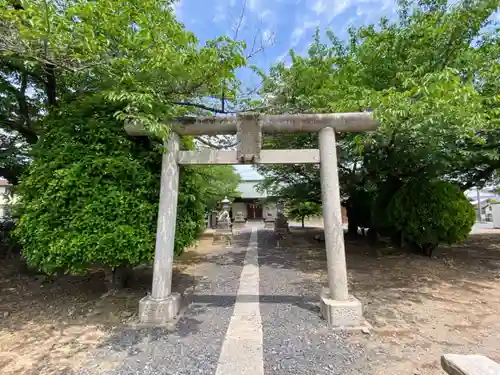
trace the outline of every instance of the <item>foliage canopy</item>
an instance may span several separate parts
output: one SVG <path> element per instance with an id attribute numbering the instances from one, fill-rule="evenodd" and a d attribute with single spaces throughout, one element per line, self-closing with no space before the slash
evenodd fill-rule
<path id="1" fill-rule="evenodd" d="M 431 255 L 434 248 L 441 243 L 453 244 L 465 240 L 468 236 L 475 221 L 475 209 L 458 188 L 448 182 L 440 181 L 411 181 L 406 184 L 395 194 L 388 207 L 387 211 L 388 219 L 392 226 L 401 231 L 405 239 L 409 240 L 425 253 Z"/>
<path id="2" fill-rule="evenodd" d="M 289 217 L 301 221 L 302 228 L 304 226 L 304 222 L 306 218 L 311 217 L 317 215 L 321 213 L 321 205 L 316 203 L 312 202 L 293 201 L 288 208 L 287 212 Z"/>
<path id="3" fill-rule="evenodd" d="M 147 137 L 137 138 L 127 136 L 123 130 L 123 122 L 116 119 L 113 114 L 118 109 L 96 95 L 65 104 L 63 112 L 46 118 L 44 135 L 32 150 L 33 162 L 29 165 L 27 174 L 20 184 L 23 214 L 16 230 L 23 245 L 23 252 L 29 264 L 49 273 L 58 271 L 71 272 L 84 272 L 92 263 L 114 268 L 125 265 L 139 265 L 153 259 L 160 183 L 161 155 L 158 149 L 162 144 Z M 220 192 L 214 192 L 206 176 L 201 174 L 197 168 L 187 167 L 181 170 L 175 250 L 178 254 L 197 239 L 203 227 L 206 204 L 218 198 Z M 212 179 L 227 192 L 235 188 L 236 184 L 230 182 L 226 185 L 218 180 L 216 167 L 212 171 Z M 185 145 L 189 146 L 193 142 L 186 138 Z"/>
<path id="4" fill-rule="evenodd" d="M 275 113 L 372 111 L 379 122 L 379 130 L 371 133 L 347 133 L 337 135 L 341 192 L 344 200 L 363 191 L 373 197 L 389 195 L 378 201 L 378 210 L 385 210 L 394 193 L 408 181 L 440 179 L 457 183 L 462 190 L 484 184 L 500 167 L 500 42 L 500 29 L 490 21 L 498 6 L 497 0 L 455 1 L 399 1 L 399 19 L 392 21 L 382 18 L 378 24 L 350 28 L 348 40 L 344 42 L 328 29 L 324 39 L 318 30 L 305 58 L 290 50 L 291 66 L 280 63 L 274 66 L 268 75 L 263 74 L 264 84 L 262 94 L 266 103 Z M 263 184 L 276 194 L 316 202 L 321 201 L 319 170 L 316 166 L 259 166 L 266 179 Z M 267 136 L 264 144 L 269 148 L 317 148 L 317 135 L 303 134 L 290 134 L 283 136 Z M 362 206 L 349 211 L 354 214 L 367 211 Z M 359 219 L 366 226 L 369 216 Z"/>

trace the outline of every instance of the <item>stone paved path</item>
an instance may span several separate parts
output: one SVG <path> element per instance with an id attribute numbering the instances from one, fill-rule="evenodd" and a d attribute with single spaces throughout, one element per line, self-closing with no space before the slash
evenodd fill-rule
<path id="1" fill-rule="evenodd" d="M 233 248 L 217 250 L 196 268 L 197 277 L 201 278 L 194 288 L 185 291 L 189 305 L 172 326 L 167 328 L 132 328 L 119 331 L 95 353 L 95 358 L 85 374 L 103 373 L 111 375 L 152 374 L 270 375 L 281 374 L 366 374 L 364 349 L 349 342 L 348 333 L 331 332 L 319 315 L 318 294 L 321 286 L 297 267 L 298 260 L 290 258 L 285 249 L 276 249 L 273 231 L 246 227 Z"/>

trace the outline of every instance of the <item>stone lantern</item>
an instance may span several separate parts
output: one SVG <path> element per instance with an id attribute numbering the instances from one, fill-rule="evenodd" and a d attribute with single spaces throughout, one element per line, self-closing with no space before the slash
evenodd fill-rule
<path id="1" fill-rule="evenodd" d="M 230 202 L 227 198 L 226 196 L 225 199 L 221 202 L 222 204 L 222 210 L 223 212 L 227 212 L 229 213 L 230 206 Z"/>
<path id="2" fill-rule="evenodd" d="M 285 205 L 284 200 L 280 199 L 277 203 L 276 208 L 277 208 L 277 212 L 278 214 L 280 213 L 284 214 L 285 209 Z"/>
<path id="3" fill-rule="evenodd" d="M 229 211 L 231 202 L 226 197 L 222 202 L 222 210 L 218 217 L 217 224 L 216 232 L 215 233 L 214 240 L 217 241 L 223 240 L 229 247 L 232 241 L 232 225 L 230 216 Z"/>
<path id="4" fill-rule="evenodd" d="M 279 236 L 285 236 L 288 232 L 289 234 L 289 228 L 288 221 L 284 213 L 285 209 L 285 205 L 283 200 L 279 200 L 277 204 L 277 218 L 275 222 L 275 233 Z"/>

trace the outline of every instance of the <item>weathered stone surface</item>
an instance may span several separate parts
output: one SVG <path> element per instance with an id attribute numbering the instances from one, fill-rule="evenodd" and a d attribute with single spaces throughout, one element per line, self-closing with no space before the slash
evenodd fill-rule
<path id="1" fill-rule="evenodd" d="M 337 301 L 330 298 L 329 288 L 323 288 L 320 295 L 320 309 L 322 317 L 326 320 L 331 327 L 336 328 L 354 328 L 358 327 L 361 329 L 364 324 L 361 302 L 352 296 L 349 296 L 349 299 L 345 301 Z"/>
<path id="2" fill-rule="evenodd" d="M 149 296 L 142 298 L 139 303 L 139 318 L 141 323 L 145 324 L 160 325 L 168 323 L 175 319 L 181 309 L 182 299 L 180 293 L 173 293 L 165 299 L 160 300 L 156 300 Z"/>
<path id="3" fill-rule="evenodd" d="M 178 163 L 181 165 L 232 165 L 245 164 L 248 162 L 242 162 L 238 157 L 238 151 L 234 150 L 222 150 L 204 149 L 206 150 L 186 151 L 179 151 L 178 156 Z M 293 149 L 271 150 L 267 150 L 260 150 L 260 164 L 317 164 L 320 162 L 319 149 Z"/>
<path id="4" fill-rule="evenodd" d="M 234 217 L 234 223 L 245 223 L 245 219 L 243 213 L 241 212 L 237 212 Z"/>
<path id="5" fill-rule="evenodd" d="M 275 227 L 275 233 L 278 235 L 284 235 L 288 233 L 289 233 L 289 227 L 288 220 L 285 215 L 281 212 L 278 211 L 277 217 L 274 225 Z"/>
<path id="6" fill-rule="evenodd" d="M 171 293 L 172 269 L 173 264 L 175 232 L 177 211 L 177 206 L 179 183 L 179 168 L 176 161 L 177 153 L 180 147 L 180 138 L 173 132 L 167 144 L 167 150 L 163 155 L 162 160 L 161 183 L 159 207 L 157 226 L 155 252 L 153 271 L 152 298 L 159 300 L 168 297 Z"/>
<path id="7" fill-rule="evenodd" d="M 260 160 L 260 153 L 262 140 L 258 114 L 249 114 L 247 115 L 239 116 L 237 139 L 238 140 L 237 159 L 242 163 L 258 163 Z"/>
<path id="8" fill-rule="evenodd" d="M 340 206 L 340 200 L 334 127 L 338 131 L 362 131 L 375 129 L 378 125 L 370 113 L 313 114 L 301 115 L 262 115 L 251 113 L 239 113 L 236 118 L 230 117 L 183 118 L 177 120 L 167 146 L 167 151 L 163 156 L 161 180 L 161 187 L 154 266 L 152 296 L 140 301 L 140 316 L 142 320 L 160 323 L 178 311 L 175 298 L 170 295 L 171 287 L 173 256 L 179 177 L 179 164 L 226 164 L 251 163 L 315 163 L 321 160 L 321 178 L 329 286 L 329 290 L 337 301 L 332 304 L 322 297 L 322 311 L 329 321 L 336 323 L 350 320 L 346 316 L 348 311 L 361 313 L 361 307 L 348 298 L 347 277 Z M 292 159 L 288 150 L 266 150 L 268 156 L 264 158 L 261 149 L 262 133 L 299 132 L 315 132 L 320 131 L 318 150 L 294 150 Z M 197 152 L 193 154 L 188 151 L 180 151 L 180 144 L 178 135 L 208 135 L 237 133 L 239 143 L 237 151 L 221 151 L 207 150 L 206 154 Z M 222 221 L 220 216 L 215 237 L 224 238 L 231 244 L 232 238 L 232 227 L 227 208 L 225 208 Z M 288 223 L 282 211 L 274 224 L 276 233 L 282 238 L 289 232 Z M 126 130 L 131 135 L 145 135 L 142 125 L 135 122 L 126 123 Z"/>
<path id="9" fill-rule="evenodd" d="M 225 201 L 227 202 L 223 202 L 223 210 L 220 214 L 218 218 L 216 231 L 214 235 L 214 243 L 218 243 L 223 242 L 228 246 L 230 246 L 232 242 L 233 230 L 230 215 L 228 211 L 229 201 Z"/>
<path id="10" fill-rule="evenodd" d="M 332 128 L 327 127 L 321 130 L 319 134 L 319 143 L 321 163 L 320 167 L 321 187 L 323 210 L 324 229 L 328 276 L 328 283 L 332 298 L 339 301 L 348 301 L 348 293 L 347 274 L 344 241 L 344 235 L 341 210 L 339 181 L 337 163 L 335 132 Z"/>
<path id="11" fill-rule="evenodd" d="M 264 222 L 264 228 L 269 229 L 273 229 L 275 226 L 275 219 L 273 218 L 267 218 Z"/>
<path id="12" fill-rule="evenodd" d="M 378 125 L 372 114 L 367 112 L 361 112 L 359 113 L 302 114 L 260 115 L 259 120 L 262 132 L 271 134 L 282 133 L 307 132 L 317 132 L 326 127 L 331 127 L 340 132 L 359 132 L 375 130 Z M 179 135 L 202 135 L 235 134 L 238 129 L 238 125 L 241 120 L 256 114 L 240 113 L 235 117 L 227 116 L 190 117 L 178 118 L 174 124 L 170 124 Z M 124 126 L 127 133 L 132 136 L 151 135 L 142 124 L 136 121 L 127 121 Z"/>
<path id="13" fill-rule="evenodd" d="M 480 355 L 468 355 L 446 354 L 441 357 L 441 364 L 444 371 L 451 375 L 500 375 L 500 365 L 487 357 Z"/>
<path id="14" fill-rule="evenodd" d="M 215 233 L 214 235 L 214 239 L 213 243 L 216 244 L 223 244 L 227 246 L 231 246 L 233 237 L 233 232 L 232 228 L 220 229 L 218 228 Z"/>
<path id="15" fill-rule="evenodd" d="M 223 239 L 228 236 L 232 236 L 232 232 L 231 228 L 225 228 L 227 229 L 219 228 L 218 228 L 214 234 L 214 240 L 217 241 Z"/>

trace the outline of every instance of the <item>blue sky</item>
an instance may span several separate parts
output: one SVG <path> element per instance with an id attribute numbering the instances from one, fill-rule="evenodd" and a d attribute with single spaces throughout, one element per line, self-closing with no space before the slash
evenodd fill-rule
<path id="1" fill-rule="evenodd" d="M 317 25 L 322 31 L 330 27 L 340 38 L 345 38 L 347 28 L 351 25 L 358 26 L 362 24 L 376 23 L 381 16 L 395 17 L 395 1 L 390 0 L 203 0 L 180 0 L 175 7 L 175 13 L 188 29 L 196 34 L 201 42 L 222 35 L 234 37 L 236 26 L 242 18 L 237 39 L 246 41 L 249 53 L 255 37 L 257 37 L 255 49 L 259 49 L 262 44 L 266 47 L 248 62 L 266 70 L 278 61 L 289 61 L 288 52 L 292 47 L 298 54 L 306 54 L 308 46 Z M 238 76 L 249 87 L 256 87 L 260 80 L 247 69 L 239 72 Z M 244 179 L 258 179 L 260 175 L 250 166 L 237 166 L 236 169 Z"/>
<path id="2" fill-rule="evenodd" d="M 256 50 L 263 42 L 265 49 L 254 56 L 249 62 L 265 70 L 280 60 L 288 61 L 288 52 L 291 47 L 300 54 L 305 54 L 316 26 L 323 30 L 330 28 L 340 37 L 344 38 L 349 25 L 359 25 L 377 22 L 381 16 L 387 16 L 391 18 L 395 16 L 395 0 L 179 0 L 175 7 L 176 16 L 185 24 L 186 28 L 194 32 L 199 38 L 201 42 L 222 35 L 234 37 L 235 29 L 244 8 L 242 23 L 237 38 L 245 41 L 249 52 L 253 43 L 254 37 L 257 36 Z M 249 69 L 239 72 L 240 79 L 250 86 L 257 84 L 258 78 L 253 76 Z"/>
<path id="3" fill-rule="evenodd" d="M 350 25 L 358 26 L 364 24 L 376 23 L 383 15 L 393 20 L 396 16 L 396 0 L 179 0 L 175 6 L 175 12 L 179 20 L 184 23 L 187 29 L 194 32 L 202 42 L 223 35 L 227 35 L 234 39 L 236 25 L 241 21 L 237 39 L 247 42 L 248 54 L 256 36 L 256 50 L 263 44 L 265 48 L 250 59 L 248 64 L 253 64 L 266 71 L 274 64 L 279 61 L 289 62 L 288 52 L 292 47 L 298 54 L 305 55 L 316 27 L 323 31 L 328 28 L 332 29 L 338 37 L 344 39 L 347 35 L 347 30 Z M 248 88 L 258 87 L 260 79 L 248 69 L 238 71 L 238 76 Z M 260 177 L 250 166 L 238 166 L 237 169 L 243 178 L 251 179 Z M 500 22 L 500 11 L 493 17 Z"/>
<path id="4" fill-rule="evenodd" d="M 227 35 L 234 38 L 235 30 L 243 10 L 243 17 L 237 40 L 244 40 L 247 44 L 249 52 L 255 36 L 257 36 L 257 48 L 262 40 L 266 46 L 264 50 L 250 59 L 248 63 L 256 65 L 260 68 L 266 70 L 278 61 L 289 61 L 288 52 L 291 47 L 299 54 L 305 55 L 312 38 L 312 34 L 317 26 L 323 31 L 329 27 L 341 38 L 346 38 L 349 25 L 358 26 L 364 24 L 376 23 L 383 15 L 393 20 L 396 16 L 396 0 L 179 0 L 175 6 L 175 12 L 179 20 L 185 24 L 186 28 L 194 32 L 202 43 L 207 40 L 222 35 Z M 259 79 L 248 69 L 244 69 L 237 74 L 243 82 L 250 87 L 254 87 L 259 84 Z M 500 22 L 500 11 L 493 17 Z"/>

